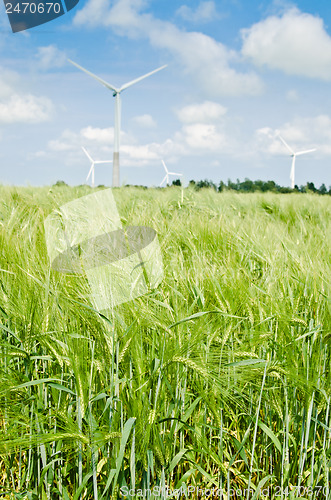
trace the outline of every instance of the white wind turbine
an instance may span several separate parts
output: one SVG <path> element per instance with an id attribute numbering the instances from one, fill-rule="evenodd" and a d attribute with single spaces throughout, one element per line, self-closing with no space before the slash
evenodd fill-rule
<path id="1" fill-rule="evenodd" d="M 111 163 L 111 160 L 97 161 L 93 160 L 89 153 L 88 152 L 83 146 L 82 149 L 86 155 L 89 159 L 91 163 L 91 167 L 87 176 L 86 180 L 87 182 L 89 178 L 91 175 L 91 186 L 94 187 L 95 181 L 95 170 L 94 166 L 97 164 Z"/>
<path id="2" fill-rule="evenodd" d="M 155 73 L 165 68 L 167 65 L 162 66 L 144 75 L 125 84 L 118 88 L 105 81 L 76 63 L 70 60 L 67 60 L 72 64 L 78 68 L 94 78 L 102 84 L 107 88 L 112 91 L 115 98 L 115 113 L 114 136 L 113 168 L 113 178 L 112 183 L 113 187 L 119 187 L 120 183 L 119 160 L 120 137 L 121 117 L 121 100 L 120 96 L 121 92 L 142 80 Z"/>
<path id="3" fill-rule="evenodd" d="M 280 139 L 289 151 L 292 158 L 292 163 L 290 176 L 291 182 L 291 188 L 294 189 L 295 185 L 295 167 L 296 157 L 305 154 L 316 151 L 316 148 L 299 152 L 294 152 L 293 150 L 280 135 L 279 133 L 278 135 L 279 139 Z"/>
<path id="4" fill-rule="evenodd" d="M 165 170 L 166 174 L 161 183 L 160 184 L 160 188 L 166 179 L 166 181 L 167 186 L 169 183 L 169 175 L 174 175 L 181 176 L 184 174 L 172 172 L 169 172 L 166 166 L 164 161 L 162 160 L 161 160 Z"/>

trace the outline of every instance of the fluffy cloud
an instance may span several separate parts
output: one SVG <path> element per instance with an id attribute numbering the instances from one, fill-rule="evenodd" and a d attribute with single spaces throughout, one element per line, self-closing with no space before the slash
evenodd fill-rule
<path id="1" fill-rule="evenodd" d="M 81 163 L 84 158 L 81 148 L 82 145 L 87 148 L 92 157 L 102 159 L 111 157 L 113 150 L 113 141 L 114 137 L 113 128 L 107 128 L 103 129 L 90 126 L 82 128 L 78 133 L 71 130 L 64 130 L 59 138 L 49 141 L 47 151 L 40 151 L 35 154 L 40 155 L 62 156 L 65 164 L 70 165 Z M 121 136 L 122 143 L 121 146 L 121 164 L 124 166 L 144 166 L 153 163 L 161 158 L 174 158 L 188 153 L 182 137 L 180 142 L 174 139 L 167 139 L 162 143 L 137 144 L 135 139 L 122 131 Z"/>
<path id="2" fill-rule="evenodd" d="M 331 81 L 331 38 L 327 33 L 321 18 L 301 12 L 297 8 L 292 8 L 280 17 L 272 16 L 254 25 L 248 29 L 242 30 L 243 41 L 242 54 L 251 59 L 253 63 L 259 66 L 265 65 L 273 69 L 279 69 L 288 74 L 297 75 Z"/>
<path id="3" fill-rule="evenodd" d="M 90 141 L 94 141 L 103 144 L 109 144 L 113 143 L 114 139 L 114 128 L 112 127 L 102 129 L 100 128 L 96 128 L 89 126 L 87 127 L 82 129 L 80 133 L 81 137 Z"/>
<path id="4" fill-rule="evenodd" d="M 185 106 L 176 112 L 179 119 L 183 124 L 182 129 L 175 134 L 176 141 L 184 146 L 188 154 L 206 153 L 215 152 L 227 152 L 233 142 L 224 132 L 224 116 L 227 112 L 226 108 L 216 102 L 209 101 L 205 101 L 201 103 L 197 103 Z"/>
<path id="5" fill-rule="evenodd" d="M 0 103 L 0 124 L 27 123 L 38 123 L 46 121 L 50 119 L 52 114 L 53 106 L 50 100 L 44 97 L 38 97 L 31 95 L 25 95 L 23 96 L 14 94 L 5 102 Z"/>
<path id="6" fill-rule="evenodd" d="M 184 20 L 194 22 L 207 22 L 215 19 L 215 17 L 218 17 L 214 1 L 202 1 L 195 10 L 190 7 L 186 5 L 182 5 L 175 13 L 184 19 Z"/>
<path id="7" fill-rule="evenodd" d="M 3 99 L 9 97 L 12 92 L 11 86 L 0 76 L 0 99 Z"/>
<path id="8" fill-rule="evenodd" d="M 159 142 L 141 143 L 134 137 L 122 131 L 121 136 L 121 165 L 126 166 L 141 166 L 150 165 L 164 157 L 171 162 L 177 161 L 179 157 L 194 155 L 207 155 L 217 152 L 223 152 L 228 153 L 233 147 L 234 140 L 228 137 L 224 132 L 224 116 L 226 109 L 218 103 L 207 101 L 202 103 L 184 107 L 178 113 L 183 125 L 173 136 Z M 60 137 L 48 143 L 48 154 L 63 156 L 63 162 L 67 164 L 76 164 L 82 162 L 81 146 L 86 146 L 92 157 L 111 157 L 113 150 L 114 131 L 112 127 L 108 128 L 100 128 L 88 126 L 76 132 L 65 130 Z M 150 115 L 142 115 L 141 120 L 150 123 Z"/>
<path id="9" fill-rule="evenodd" d="M 69 130 L 64 130 L 60 138 L 49 141 L 48 146 L 49 150 L 55 152 L 68 152 L 78 148 L 80 145 L 80 135 L 77 134 Z"/>
<path id="10" fill-rule="evenodd" d="M 220 133 L 216 126 L 212 124 L 197 123 L 184 126 L 181 133 L 177 136 L 180 137 L 182 136 L 186 144 L 190 149 L 195 150 L 204 150 L 209 153 L 210 151 L 214 151 L 213 152 L 222 150 L 226 143 L 226 140 L 224 134 Z"/>
<path id="11" fill-rule="evenodd" d="M 155 121 L 152 116 L 148 114 L 144 114 L 133 118 L 133 120 L 139 127 L 146 128 L 155 128 L 157 125 Z"/>
<path id="12" fill-rule="evenodd" d="M 256 132 L 256 148 L 270 154 L 282 154 L 286 155 L 289 151 L 281 141 L 278 136 L 280 134 L 291 148 L 295 151 L 300 151 L 314 148 L 318 149 L 314 155 L 323 156 L 327 156 L 331 155 L 331 118 L 327 115 L 319 115 L 315 117 L 299 117 L 282 125 L 277 129 L 273 129 L 269 127 L 260 128 Z"/>
<path id="13" fill-rule="evenodd" d="M 109 0 L 89 0 L 82 9 L 77 12 L 74 19 L 74 24 L 79 25 L 85 24 L 91 26 L 96 26 L 100 25 L 109 26 L 118 30 L 122 29 L 127 30 L 128 36 L 140 36 L 142 32 L 143 28 L 142 24 L 146 24 L 148 20 L 152 20 L 152 17 L 146 14 L 141 14 L 140 11 L 142 11 L 146 5 L 146 1 L 142 0 L 116 0 L 110 7 Z"/>
<path id="14" fill-rule="evenodd" d="M 206 93 L 213 96 L 228 95 L 255 95 L 261 92 L 263 87 L 262 82 L 254 72 L 239 72 L 230 65 L 239 62 L 238 54 L 230 50 L 224 45 L 213 38 L 200 32 L 188 32 L 181 30 L 171 23 L 158 19 L 147 13 L 142 12 L 147 3 L 141 0 L 118 0 L 110 7 L 108 0 L 88 0 L 84 6 L 76 15 L 74 21 L 75 25 L 106 26 L 112 29 L 119 35 L 137 38 L 147 38 L 152 46 L 167 51 L 180 64 L 184 71 L 196 81 Z"/>
<path id="15" fill-rule="evenodd" d="M 12 71 L 10 71 L 0 67 L 0 99 L 4 99 L 10 97 L 14 92 L 13 88 L 17 83 L 19 79 L 18 74 Z"/>
<path id="16" fill-rule="evenodd" d="M 68 129 L 64 130 L 59 138 L 49 141 L 48 146 L 48 150 L 55 152 L 69 152 L 74 153 L 78 151 L 80 156 L 81 146 L 86 146 L 88 147 L 98 145 L 98 149 L 104 149 L 104 147 L 112 144 L 114 139 L 114 130 L 112 127 L 103 129 L 95 127 L 90 126 L 82 128 L 78 133 Z"/>
<path id="17" fill-rule="evenodd" d="M 66 53 L 60 50 L 54 45 L 48 45 L 50 46 L 39 47 L 37 53 L 37 57 L 39 65 L 42 69 L 47 70 L 54 68 L 58 68 L 63 66 L 67 63 L 67 58 Z"/>
<path id="18" fill-rule="evenodd" d="M 19 92 L 19 82 L 20 78 L 18 73 L 0 68 L 0 124 L 29 123 L 33 124 L 43 122 L 49 120 L 52 116 L 54 109 L 53 105 L 50 99 L 40 96 L 36 96 L 29 94 L 24 94 Z"/>
<path id="19" fill-rule="evenodd" d="M 205 92 L 211 96 L 235 95 L 258 95 L 262 90 L 262 84 L 258 76 L 251 72 L 243 73 L 236 70 L 230 64 L 237 61 L 237 53 L 228 49 L 222 44 L 214 39 L 200 32 L 185 32 L 180 30 L 172 24 L 160 22 L 153 24 L 149 32 L 149 37 L 152 45 L 159 48 L 168 50 L 184 69 L 187 74 L 191 75 L 201 88 Z"/>
<path id="20" fill-rule="evenodd" d="M 297 91 L 293 89 L 290 89 L 286 94 L 286 99 L 290 102 L 295 102 L 299 100 L 299 95 Z"/>
<path id="21" fill-rule="evenodd" d="M 157 144 L 152 144 L 150 145 L 123 145 L 122 152 L 126 158 L 127 163 L 129 159 L 129 161 L 132 166 L 132 161 L 135 162 L 142 163 L 140 162 L 146 163 L 152 160 L 156 160 L 160 158 L 158 153 L 159 145 Z"/>
<path id="22" fill-rule="evenodd" d="M 182 108 L 177 111 L 177 115 L 180 121 L 184 123 L 206 123 L 217 120 L 226 114 L 226 108 L 219 104 L 215 102 L 210 101 L 206 101 L 202 103 L 189 105 Z"/>

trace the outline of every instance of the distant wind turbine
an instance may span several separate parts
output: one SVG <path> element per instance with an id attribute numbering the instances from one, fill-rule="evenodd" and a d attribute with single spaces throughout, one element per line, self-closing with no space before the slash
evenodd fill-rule
<path id="1" fill-rule="evenodd" d="M 305 154 L 316 151 L 316 148 L 299 152 L 294 152 L 293 150 L 279 134 L 278 135 L 279 139 L 280 139 L 289 151 L 292 158 L 292 163 L 290 176 L 291 182 L 291 188 L 294 189 L 295 185 L 295 167 L 296 157 Z"/>
<path id="2" fill-rule="evenodd" d="M 115 98 L 115 113 L 114 136 L 113 168 L 113 178 L 112 183 L 113 187 L 120 187 L 120 170 L 119 159 L 120 139 L 121 117 L 121 100 L 120 96 L 121 92 L 142 80 L 155 73 L 165 68 L 167 65 L 162 66 L 144 75 L 125 84 L 118 88 L 110 84 L 71 60 L 67 60 L 72 64 L 89 75 L 94 78 L 107 88 L 112 91 Z"/>
<path id="3" fill-rule="evenodd" d="M 160 184 L 160 188 L 166 179 L 166 185 L 170 184 L 169 183 L 169 176 L 172 175 L 182 176 L 184 174 L 179 173 L 169 172 L 166 166 L 164 161 L 162 160 L 161 160 L 165 170 L 166 174 L 161 183 Z"/>
<path id="4" fill-rule="evenodd" d="M 93 160 L 89 153 L 88 152 L 83 146 L 82 149 L 86 155 L 89 159 L 91 163 L 91 167 L 87 176 L 86 180 L 87 182 L 89 178 L 91 175 L 91 186 L 94 187 L 95 179 L 95 170 L 94 166 L 97 164 L 111 163 L 111 160 L 97 161 Z"/>

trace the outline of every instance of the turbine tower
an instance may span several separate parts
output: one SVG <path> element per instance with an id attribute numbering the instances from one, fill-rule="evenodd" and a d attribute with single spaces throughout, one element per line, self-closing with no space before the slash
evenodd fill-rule
<path id="1" fill-rule="evenodd" d="M 283 143 L 289 151 L 292 158 L 292 163 L 290 176 L 291 182 L 291 188 L 294 189 L 295 185 L 295 167 L 296 157 L 305 154 L 316 151 L 316 148 L 299 152 L 294 152 L 293 150 L 279 134 L 278 136 L 279 138 Z"/>
<path id="2" fill-rule="evenodd" d="M 121 116 L 121 98 L 120 96 L 121 92 L 142 80 L 155 73 L 165 68 L 167 65 L 162 66 L 144 75 L 125 84 L 118 88 L 105 81 L 76 63 L 70 60 L 67 60 L 72 64 L 89 75 L 94 78 L 107 88 L 112 91 L 115 98 L 115 112 L 114 135 L 113 169 L 112 187 L 120 187 L 120 169 L 119 160 L 120 138 Z"/>
<path id="3" fill-rule="evenodd" d="M 88 152 L 83 146 L 82 149 L 86 155 L 89 159 L 91 163 L 91 167 L 87 176 L 86 181 L 86 183 L 91 175 L 91 186 L 94 187 L 95 177 L 95 169 L 94 167 L 96 164 L 111 163 L 111 160 L 97 161 L 93 160 L 89 153 Z"/>
<path id="4" fill-rule="evenodd" d="M 175 175 L 182 176 L 183 174 L 171 172 L 169 172 L 166 166 L 164 161 L 162 160 L 161 160 L 165 170 L 166 174 L 161 183 L 160 184 L 160 188 L 166 179 L 166 181 L 167 186 L 169 183 L 169 175 Z"/>

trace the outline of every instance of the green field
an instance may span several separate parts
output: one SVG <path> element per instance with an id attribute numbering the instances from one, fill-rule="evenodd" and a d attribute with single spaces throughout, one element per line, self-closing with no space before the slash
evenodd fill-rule
<path id="1" fill-rule="evenodd" d="M 330 243 L 331 197 L 308 194 L 243 194 L 185 189 L 182 203 L 180 188 L 153 189 L 121 188 L 113 190 L 123 225 L 149 226 L 157 230 L 166 274 L 161 285 L 146 295 L 119 306 L 105 315 L 96 312 L 87 298 L 85 277 L 61 274 L 50 269 L 45 242 L 43 221 L 50 212 L 68 201 L 92 192 L 88 186 L 73 188 L 64 186 L 49 188 L 0 188 L 0 371 L 0 499 L 76 499 L 165 498 L 186 493 L 188 498 L 208 498 L 203 489 L 214 489 L 213 498 L 329 498 L 331 474 L 331 373 Z"/>

